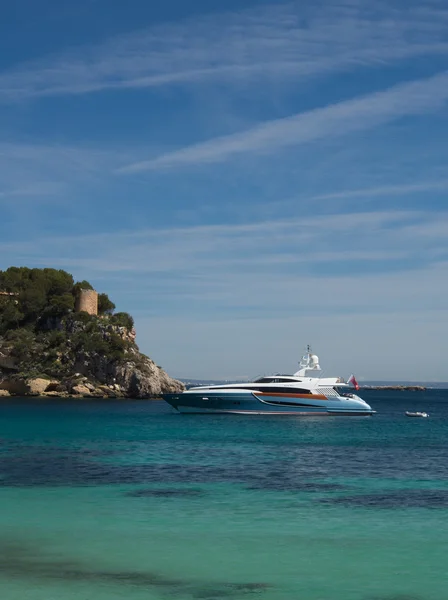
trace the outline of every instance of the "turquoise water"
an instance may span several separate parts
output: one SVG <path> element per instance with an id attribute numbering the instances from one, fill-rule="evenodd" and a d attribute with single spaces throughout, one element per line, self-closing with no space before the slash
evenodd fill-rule
<path id="1" fill-rule="evenodd" d="M 0 401 L 0 600 L 224 600 L 446 600 L 448 529 L 448 391 L 436 390 L 423 393 L 366 392 L 362 395 L 379 413 L 371 418 L 310 418 L 243 416 L 177 415 L 163 402 L 131 402 L 11 400 Z M 406 419 L 404 410 L 427 410 L 430 419 Z"/>

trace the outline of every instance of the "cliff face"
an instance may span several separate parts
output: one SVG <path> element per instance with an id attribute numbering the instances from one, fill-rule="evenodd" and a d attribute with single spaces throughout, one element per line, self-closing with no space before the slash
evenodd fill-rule
<path id="1" fill-rule="evenodd" d="M 122 395 L 131 398 L 147 398 L 156 396 L 163 393 L 178 392 L 184 390 L 184 384 L 170 377 L 161 367 L 157 366 L 153 360 L 141 354 L 135 346 L 128 351 L 126 358 L 122 360 L 111 360 L 96 352 L 88 352 L 80 351 L 74 358 L 74 371 L 77 377 L 81 376 L 89 381 L 93 381 L 108 386 Z"/>
<path id="2" fill-rule="evenodd" d="M 184 385 L 171 377 L 151 359 L 140 353 L 135 341 L 135 330 L 112 324 L 106 319 L 82 314 L 48 319 L 39 324 L 39 332 L 27 331 L 18 336 L 0 337 L 0 395 L 40 395 L 55 396 L 151 398 L 163 393 L 178 392 L 184 389 Z"/>

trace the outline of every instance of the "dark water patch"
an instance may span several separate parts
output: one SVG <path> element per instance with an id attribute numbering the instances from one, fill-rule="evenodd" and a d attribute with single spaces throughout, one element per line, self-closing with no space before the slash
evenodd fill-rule
<path id="1" fill-rule="evenodd" d="M 19 442 L 5 439 L 0 441 L 0 453 L 10 453 L 16 456 L 25 456 L 31 453 L 38 455 L 51 453 L 56 455 L 66 453 L 72 453 L 88 457 L 108 457 L 120 454 L 120 450 L 110 447 L 91 444 L 84 444 L 80 446 L 77 444 L 74 448 L 69 445 L 57 445 L 53 443 L 28 443 L 21 441 Z"/>
<path id="2" fill-rule="evenodd" d="M 233 419 L 199 415 L 186 420 L 177 415 L 152 413 L 154 404 L 139 403 L 106 405 L 78 403 L 68 406 L 64 404 L 37 407 L 32 403 L 22 406 L 3 407 L 2 422 L 4 429 L 0 445 L 0 486 L 58 486 L 133 484 L 142 485 L 159 483 L 165 485 L 229 483 L 241 484 L 251 489 L 281 491 L 338 492 L 337 488 L 302 482 L 313 480 L 337 479 L 377 478 L 395 480 L 448 480 L 448 402 L 438 402 L 438 412 L 445 417 L 419 424 L 405 417 L 402 405 L 383 403 L 390 410 L 387 418 L 379 414 L 368 420 L 347 419 L 311 420 L 264 418 Z M 158 455 L 168 459 L 168 463 L 141 463 L 142 456 L 152 460 Z M 423 407 L 431 413 L 437 404 Z"/>
<path id="3" fill-rule="evenodd" d="M 215 467 L 205 467 L 201 465 L 155 464 L 145 464 L 131 465 L 109 462 L 103 462 L 95 460 L 84 453 L 73 450 L 53 453 L 50 449 L 16 454 L 9 453 L 2 456 L 0 467 L 0 486 L 7 487 L 62 486 L 120 484 L 171 483 L 202 483 L 226 481 L 231 475 L 231 469 Z"/>
<path id="4" fill-rule="evenodd" d="M 407 479 L 448 479 L 448 446 L 419 448 L 397 447 L 393 448 L 363 447 L 318 446 L 312 448 L 301 446 L 299 442 L 295 449 L 288 448 L 282 455 L 280 460 L 268 460 L 246 464 L 244 471 L 235 471 L 233 478 L 260 489 L 286 491 L 300 489 L 300 482 L 310 479 L 342 478 L 357 479 L 361 475 L 365 478 L 400 480 Z"/>
<path id="5" fill-rule="evenodd" d="M 216 465 L 205 465 L 200 462 L 188 465 L 173 463 L 129 464 L 117 462 L 97 460 L 95 453 L 87 450 L 61 449 L 56 450 L 40 447 L 16 453 L 8 452 L 2 455 L 0 467 L 0 487 L 64 486 L 130 484 L 183 484 L 240 483 L 255 489 L 265 490 L 310 490 L 320 488 L 320 491 L 335 489 L 333 484 L 312 484 L 302 482 L 307 469 L 299 469 L 295 466 L 285 464 L 274 471 L 269 470 L 269 465 L 260 461 L 257 466 L 243 464 L 238 466 L 228 463 Z M 308 477 L 314 473 L 306 472 Z"/>
<path id="6" fill-rule="evenodd" d="M 386 492 L 382 493 L 360 494 L 350 496 L 326 498 L 319 501 L 327 504 L 341 504 L 346 506 L 370 508 L 401 509 L 415 508 L 438 509 L 448 508 L 448 490 L 401 490 L 403 491 Z"/>
<path id="7" fill-rule="evenodd" d="M 365 600 L 423 600 L 422 596 L 411 595 L 393 594 L 394 595 L 374 596 L 370 596 L 365 598 Z"/>
<path id="8" fill-rule="evenodd" d="M 160 497 L 164 498 L 179 497 L 183 498 L 196 497 L 200 497 L 204 495 L 204 491 L 196 489 L 180 488 L 171 488 L 169 489 L 143 489 L 131 491 L 125 494 L 126 497 L 137 498 Z"/>
<path id="9" fill-rule="evenodd" d="M 223 458 L 223 462 L 215 465 L 205 464 L 200 460 L 192 464 L 167 463 L 131 464 L 100 459 L 108 454 L 107 450 L 99 450 L 87 448 L 67 449 L 40 446 L 3 452 L 0 467 L 0 486 L 30 487 L 35 486 L 67 486 L 123 484 L 149 484 L 153 483 L 170 485 L 185 484 L 236 483 L 243 484 L 251 489 L 300 492 L 327 492 L 345 489 L 338 484 L 315 481 L 329 477 L 357 477 L 361 471 L 364 477 L 388 477 L 393 479 L 409 476 L 408 470 L 390 472 L 390 462 L 373 466 L 373 457 L 368 460 L 365 453 L 351 453 L 350 460 L 336 452 L 331 457 L 328 448 L 315 450 L 310 457 L 310 451 L 298 448 L 294 454 L 273 465 L 271 460 L 249 457 L 246 462 L 234 463 Z M 418 479 L 423 473 L 412 472 L 413 478 Z M 424 477 L 431 477 L 426 470 Z M 437 460 L 444 458 L 439 455 Z M 430 463 L 429 459 L 424 464 Z"/>
<path id="10" fill-rule="evenodd" d="M 287 477 L 280 477 L 276 476 L 272 477 L 268 477 L 255 484 L 250 485 L 246 488 L 251 490 L 274 491 L 302 492 L 315 493 L 321 493 L 346 490 L 348 486 L 344 486 L 340 484 L 332 483 L 321 483 L 313 481 L 292 481 Z"/>
<path id="11" fill-rule="evenodd" d="M 94 570 L 72 560 L 53 560 L 48 556 L 43 558 L 41 549 L 35 549 L 15 543 L 1 542 L 0 547 L 0 577 L 9 578 L 18 578 L 28 580 L 46 580 L 63 581 L 73 583 L 84 583 L 88 582 L 102 584 L 130 586 L 151 589 L 157 589 L 166 596 L 171 597 L 179 596 L 215 600 L 238 597 L 266 590 L 271 586 L 265 583 L 254 582 L 240 583 L 200 583 L 186 579 L 171 578 L 152 572 L 130 571 L 112 571 L 100 569 Z"/>
<path id="12" fill-rule="evenodd" d="M 26 487 L 41 486 L 74 485 L 110 483 L 114 483 L 116 478 L 113 468 L 91 460 L 81 453 L 69 451 L 54 453 L 50 450 L 3 456 L 0 468 L 1 479 L 0 486 L 21 486 Z"/>
<path id="13" fill-rule="evenodd" d="M 414 454 L 404 449 L 395 449 L 395 454 L 383 454 L 377 449 L 351 449 L 347 457 L 347 449 L 322 447 L 311 450 L 299 446 L 293 451 L 284 452 L 281 461 L 258 455 L 249 455 L 237 463 L 229 460 L 223 452 L 220 462 L 212 465 L 207 462 L 206 447 L 194 463 L 184 464 L 175 462 L 176 447 L 174 442 L 172 463 L 140 463 L 136 464 L 100 459 L 111 454 L 107 449 L 85 448 L 63 448 L 42 446 L 21 448 L 9 448 L 1 454 L 0 471 L 0 487 L 67 486 L 128 484 L 162 484 L 166 485 L 189 484 L 235 483 L 259 490 L 323 493 L 345 489 L 338 484 L 319 481 L 331 477 L 357 479 L 361 473 L 364 478 L 405 479 L 448 479 L 448 449 L 437 452 L 433 449 Z"/>
<path id="14" fill-rule="evenodd" d="M 227 598 L 238 597 L 241 595 L 256 594 L 264 592 L 270 588 L 269 584 L 261 583 L 249 583 L 243 584 L 231 583 L 229 584 L 223 584 L 218 586 L 208 587 L 207 586 L 194 589 L 190 592 L 192 597 L 199 600 L 218 600 L 221 598 Z"/>

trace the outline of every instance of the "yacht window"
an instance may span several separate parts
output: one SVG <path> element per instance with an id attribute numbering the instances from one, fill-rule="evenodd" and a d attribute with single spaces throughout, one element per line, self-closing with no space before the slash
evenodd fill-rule
<path id="1" fill-rule="evenodd" d="M 254 385 L 250 386 L 246 386 L 246 389 L 263 392 L 267 394 L 272 393 L 278 393 L 286 395 L 291 394 L 304 394 L 308 395 L 313 393 L 308 389 L 294 387 L 290 387 L 286 388 L 283 386 L 275 386 L 263 388 L 259 388 Z"/>
<path id="2" fill-rule="evenodd" d="M 301 381 L 294 378 L 292 378 L 281 376 L 283 377 L 263 377 L 254 381 L 254 383 L 284 383 L 288 382 L 297 383 Z"/>
<path id="3" fill-rule="evenodd" d="M 349 397 L 353 396 L 354 391 L 352 388 L 348 387 L 343 387 L 335 386 L 334 389 L 340 396 L 345 396 Z"/>

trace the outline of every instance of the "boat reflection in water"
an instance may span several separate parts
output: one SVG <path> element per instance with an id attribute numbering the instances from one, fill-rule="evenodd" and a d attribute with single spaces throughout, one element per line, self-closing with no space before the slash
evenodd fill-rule
<path id="1" fill-rule="evenodd" d="M 369 405 L 355 393 L 349 393 L 351 389 L 359 390 L 359 386 L 352 375 L 347 382 L 340 378 L 321 378 L 317 375 L 321 370 L 318 357 L 311 352 L 309 345 L 299 364 L 300 369 L 292 375 L 278 374 L 260 378 L 252 382 L 193 387 L 181 393 L 173 394 L 164 394 L 163 398 L 180 413 L 209 413 L 314 416 L 368 416 L 376 413 Z"/>

